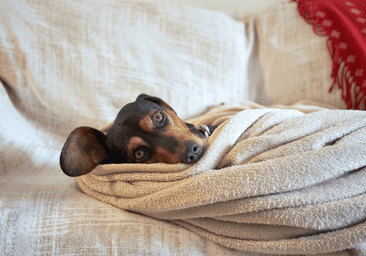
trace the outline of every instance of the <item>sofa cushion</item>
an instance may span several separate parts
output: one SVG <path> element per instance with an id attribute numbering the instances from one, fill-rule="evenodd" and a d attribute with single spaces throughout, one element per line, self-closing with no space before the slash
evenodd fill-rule
<path id="1" fill-rule="evenodd" d="M 58 128 L 63 125 L 62 133 L 64 137 L 75 126 L 88 125 L 98 128 L 114 119 L 119 109 L 127 103 L 133 101 L 141 92 L 160 97 L 169 102 L 182 118 L 190 117 L 200 114 L 209 107 L 225 101 L 238 102 L 248 99 L 247 65 L 252 45 L 246 41 L 244 25 L 225 14 L 191 7 L 180 6 L 98 1 L 53 1 L 46 3 L 42 1 L 10 1 L 2 0 L 1 7 L 3 11 L 0 20 L 0 77 L 7 82 L 13 102 L 29 115 L 55 119 L 52 123 Z"/>
<path id="2" fill-rule="evenodd" d="M 237 17 L 248 24 L 253 24 L 253 30 L 256 35 L 256 39 L 254 43 L 257 48 L 253 49 L 253 54 L 259 59 L 255 62 L 251 60 L 250 65 L 255 65 L 263 71 L 262 80 L 257 80 L 255 101 L 264 105 L 277 104 L 292 104 L 301 100 L 309 100 L 328 104 L 338 108 L 347 108 L 342 99 L 341 91 L 336 88 L 329 94 L 329 89 L 333 82 L 331 78 L 332 66 L 332 62 L 327 48 L 326 37 L 316 36 L 312 30 L 312 26 L 305 22 L 298 12 L 296 2 L 290 2 L 268 8 L 263 12 L 252 15 L 248 15 L 241 19 L 239 15 Z M 257 79 L 262 79 L 258 75 Z"/>

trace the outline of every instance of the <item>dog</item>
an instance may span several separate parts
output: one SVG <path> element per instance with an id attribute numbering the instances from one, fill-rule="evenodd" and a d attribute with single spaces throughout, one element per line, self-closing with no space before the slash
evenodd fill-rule
<path id="1" fill-rule="evenodd" d="M 84 126 L 76 128 L 68 137 L 63 147 L 60 157 L 60 167 L 66 175 L 73 177 L 84 175 L 90 173 L 96 166 L 101 164 L 134 163 L 164 163 L 175 164 L 180 163 L 189 164 L 193 164 L 199 161 L 204 154 L 208 147 L 206 139 L 218 126 L 201 126 L 201 128 L 197 128 L 192 124 L 184 122 L 169 105 L 160 98 L 151 96 L 144 94 L 140 94 L 135 101 L 124 106 L 117 115 L 113 124 L 106 134 L 96 129 Z"/>

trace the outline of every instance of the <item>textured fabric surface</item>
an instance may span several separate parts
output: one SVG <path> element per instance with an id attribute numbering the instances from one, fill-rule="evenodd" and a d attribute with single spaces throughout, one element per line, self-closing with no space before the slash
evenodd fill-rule
<path id="1" fill-rule="evenodd" d="M 1 0 L 0 33 L 1 42 L 0 55 L 1 78 L 7 81 L 20 96 L 29 98 L 23 104 L 33 115 L 37 115 L 37 108 L 45 108 L 60 119 L 74 126 L 89 125 L 99 127 L 114 118 L 117 111 L 124 105 L 132 101 L 142 92 L 152 95 L 158 95 L 170 102 L 182 118 L 192 117 L 199 114 L 207 108 L 223 101 L 238 102 L 248 97 L 246 75 L 251 43 L 245 40 L 245 29 L 242 23 L 235 21 L 223 13 L 181 6 L 120 3 L 106 4 L 101 1 L 64 1 L 60 2 L 28 1 L 23 0 L 11 1 Z M 75 110 L 68 111 L 67 107 Z"/>
<path id="2" fill-rule="evenodd" d="M 226 248 L 189 231 L 170 222 L 159 220 L 122 210 L 89 197 L 76 188 L 73 179 L 65 176 L 59 168 L 59 153 L 69 133 L 78 126 L 87 125 L 97 128 L 113 120 L 118 111 L 125 103 L 133 101 L 137 95 L 144 92 L 163 98 L 184 118 L 195 116 L 222 101 L 236 102 L 245 100 L 266 99 L 273 93 L 275 103 L 286 104 L 297 99 L 319 100 L 329 104 L 334 104 L 336 98 L 317 89 L 328 87 L 305 86 L 296 94 L 287 94 L 300 79 L 276 80 L 272 83 L 268 76 L 276 67 L 291 68 L 291 61 L 279 62 L 278 49 L 264 46 L 271 43 L 271 24 L 280 36 L 289 32 L 282 20 L 268 19 L 279 14 L 284 15 L 281 8 L 259 15 L 245 24 L 233 20 L 225 14 L 186 7 L 163 5 L 129 4 L 111 0 L 105 1 L 52 1 L 0 0 L 0 225 L 0 255 L 259 255 Z M 292 47 L 299 58 L 309 59 L 308 54 L 328 54 L 324 48 L 298 52 Z M 284 5 L 288 19 L 296 19 L 293 4 Z M 313 60 L 305 67 L 311 67 L 315 76 L 325 76 Z M 254 237 L 268 236 L 268 231 L 259 234 L 264 226 L 257 226 L 258 230 Z M 258 42 L 269 57 L 259 56 Z M 331 255 L 351 255 L 355 251 L 349 250 Z M 303 112 L 313 112 L 317 107 L 302 107 Z M 269 29 L 268 33 L 259 33 L 261 24 Z M 280 89 L 276 87 L 278 81 L 283 83 Z M 262 108 L 253 103 L 252 108 Z M 275 52 L 272 59 L 270 49 Z M 260 61 L 268 62 L 265 66 Z M 268 77 L 263 79 L 262 73 Z"/>
<path id="3" fill-rule="evenodd" d="M 305 114 L 296 110 L 260 109 L 242 111 L 221 107 L 194 121 L 208 125 L 220 125 L 209 138 L 210 146 L 201 160 L 194 165 L 144 164 L 120 164 L 100 165 L 90 174 L 78 177 L 77 183 L 83 192 L 99 200 L 126 210 L 137 212 L 160 219 L 169 220 L 219 244 L 235 249 L 260 253 L 300 254 L 329 253 L 360 247 L 366 236 L 366 113 L 361 111 L 327 110 Z"/>
<path id="4" fill-rule="evenodd" d="M 301 15 L 308 23 L 312 24 L 314 32 L 318 35 L 327 36 L 327 44 L 330 56 L 333 63 L 332 68 L 332 73 L 333 83 L 330 90 L 336 87 L 342 91 L 342 98 L 350 109 L 365 109 L 366 103 L 366 66 L 365 62 L 366 56 L 366 30 L 365 26 L 366 18 L 366 3 L 362 0 L 344 1 L 320 0 L 292 0 L 298 3 L 298 8 Z"/>
<path id="5" fill-rule="evenodd" d="M 0 161 L 0 255 L 243 255 L 243 252 L 229 250 L 175 225 L 130 213 L 97 201 L 76 189 L 73 179 L 65 176 L 60 169 L 58 162 L 61 148 L 71 130 L 80 125 L 100 126 L 113 120 L 119 109 L 126 103 L 134 100 L 139 93 L 145 92 L 165 97 L 181 116 L 192 116 L 223 100 L 236 101 L 246 97 L 245 67 L 246 49 L 244 26 L 221 13 L 185 7 L 110 3 L 106 4 L 101 1 L 5 1 L 0 1 Z"/>
<path id="6" fill-rule="evenodd" d="M 264 105 L 277 104 L 292 104 L 300 100 L 310 100 L 329 104 L 344 109 L 346 106 L 342 99 L 340 90 L 333 90 L 330 94 L 328 91 L 332 84 L 331 73 L 332 62 L 329 56 L 326 42 L 326 38 L 317 36 L 313 32 L 312 27 L 307 24 L 298 13 L 296 3 L 286 3 L 268 9 L 262 13 L 247 16 L 241 19 L 248 24 L 248 34 L 255 36 L 254 41 L 253 58 L 250 64 L 255 65 L 256 69 L 261 69 L 261 77 L 256 76 L 253 81 L 256 87 L 256 94 L 254 100 Z"/>

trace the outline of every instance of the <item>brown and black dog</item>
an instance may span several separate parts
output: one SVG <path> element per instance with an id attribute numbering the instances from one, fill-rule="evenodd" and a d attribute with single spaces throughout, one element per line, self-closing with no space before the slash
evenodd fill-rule
<path id="1" fill-rule="evenodd" d="M 69 176 L 75 177 L 89 173 L 99 164 L 120 163 L 169 163 L 173 164 L 177 163 L 194 164 L 202 157 L 208 147 L 205 138 L 215 130 L 217 126 L 205 127 L 198 129 L 193 125 L 185 122 L 177 116 L 175 112 L 169 105 L 159 98 L 150 96 L 145 94 L 140 94 L 135 101 L 124 106 L 119 112 L 113 124 L 106 135 L 99 130 L 89 127 L 78 127 L 70 134 L 62 150 L 60 158 L 60 165 L 63 172 Z"/>

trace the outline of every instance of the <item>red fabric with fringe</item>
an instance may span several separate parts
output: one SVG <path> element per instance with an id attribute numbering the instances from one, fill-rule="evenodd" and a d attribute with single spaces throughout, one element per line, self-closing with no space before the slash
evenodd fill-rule
<path id="1" fill-rule="evenodd" d="M 330 55 L 333 62 L 332 73 L 333 83 L 329 91 L 331 91 L 335 85 L 342 90 L 342 97 L 346 104 L 348 109 L 366 109 L 366 0 L 291 0 L 298 3 L 298 9 L 300 14 L 308 23 L 312 24 L 314 32 L 318 35 L 324 36 L 328 36 L 327 44 Z"/>

